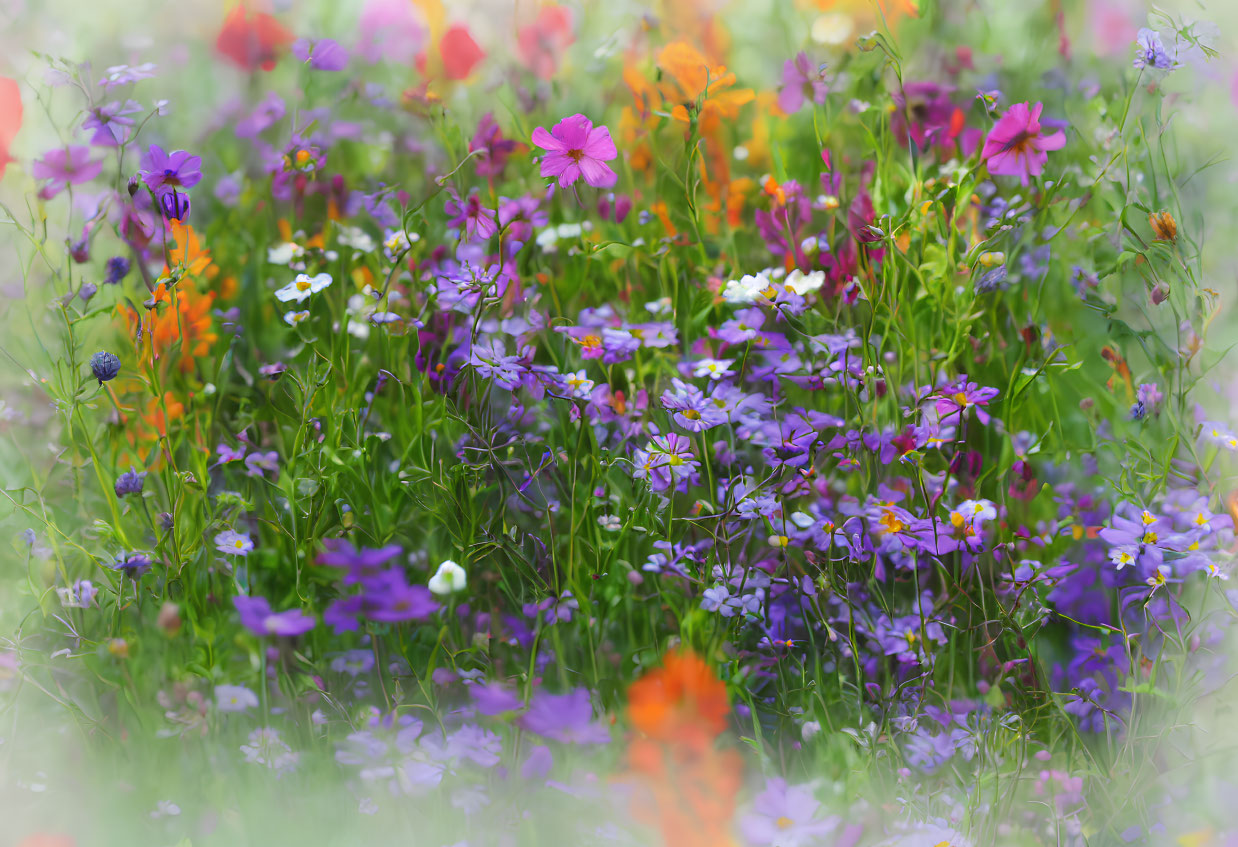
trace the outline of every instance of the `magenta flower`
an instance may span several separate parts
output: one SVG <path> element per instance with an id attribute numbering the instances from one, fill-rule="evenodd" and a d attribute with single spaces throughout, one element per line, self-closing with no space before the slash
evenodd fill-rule
<path id="1" fill-rule="evenodd" d="M 604 126 L 594 127 L 591 121 L 583 115 L 577 114 L 559 121 L 549 133 L 541 126 L 532 133 L 532 143 L 548 152 L 541 161 L 541 177 L 558 177 L 558 186 L 569 187 L 582 176 L 588 184 L 595 187 L 608 188 L 614 186 L 618 176 L 605 162 L 616 158 L 618 154 L 608 129 Z"/>
<path id="2" fill-rule="evenodd" d="M 824 103 L 828 92 L 828 86 L 823 77 L 822 67 L 814 66 L 806 53 L 800 51 L 794 59 L 785 62 L 782 78 L 782 87 L 779 92 L 778 105 L 784 112 L 791 113 L 797 112 L 803 105 L 807 98 L 818 105 Z"/>
<path id="3" fill-rule="evenodd" d="M 50 181 L 40 192 L 42 199 L 50 199 L 58 194 L 68 186 L 88 182 L 100 173 L 103 165 L 102 160 L 90 160 L 90 148 L 85 146 L 73 146 L 65 148 L 57 148 L 47 151 L 42 158 L 34 161 L 31 174 L 37 179 Z"/>
<path id="4" fill-rule="evenodd" d="M 982 158 L 987 162 L 990 174 L 1019 176 L 1023 185 L 1028 185 L 1028 176 L 1040 176 L 1047 161 L 1047 151 L 1062 149 L 1066 143 L 1064 134 L 1060 129 L 1047 136 L 1041 136 L 1040 116 L 1044 104 L 1038 103 L 1032 108 L 1026 102 L 1011 106 L 999 120 L 987 137 L 982 152 Z"/>

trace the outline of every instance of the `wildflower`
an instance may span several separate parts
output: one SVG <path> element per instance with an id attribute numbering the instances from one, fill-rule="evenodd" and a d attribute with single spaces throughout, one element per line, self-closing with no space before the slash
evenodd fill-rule
<path id="1" fill-rule="evenodd" d="M 462 80 L 467 78 L 473 70 L 485 57 L 485 53 L 473 38 L 466 27 L 462 25 L 454 25 L 446 30 L 440 39 L 439 49 L 446 78 L 450 80 Z"/>
<path id="2" fill-rule="evenodd" d="M 434 575 L 429 580 L 428 587 L 433 594 L 440 595 L 447 595 L 461 591 L 466 587 L 467 575 L 463 567 L 450 560 L 446 560 L 440 564 Z"/>
<path id="3" fill-rule="evenodd" d="M 223 56 L 242 70 L 250 72 L 260 69 L 270 71 L 274 69 L 279 51 L 293 40 L 293 36 L 270 14 L 250 11 L 245 3 L 237 3 L 228 15 L 216 39 L 215 48 Z"/>
<path id="4" fill-rule="evenodd" d="M 189 189 L 201 180 L 201 157 L 192 155 L 182 149 L 169 154 L 157 145 L 151 145 L 142 158 L 139 173 L 148 187 L 157 194 L 174 189 Z"/>
<path id="5" fill-rule="evenodd" d="M 265 472 L 272 471 L 277 478 L 279 469 L 278 458 L 278 453 L 274 451 L 261 452 L 256 451 L 245 457 L 246 475 L 252 477 L 265 478 Z"/>
<path id="6" fill-rule="evenodd" d="M 115 483 L 115 492 L 117 497 L 123 497 L 132 494 L 140 494 L 142 493 L 147 472 L 137 472 L 131 469 L 119 475 Z"/>
<path id="7" fill-rule="evenodd" d="M 282 302 L 294 301 L 299 303 L 304 301 L 312 295 L 321 291 L 330 286 L 334 280 L 329 273 L 321 273 L 311 277 L 307 274 L 302 273 L 297 275 L 294 280 L 275 292 L 276 298 Z"/>
<path id="8" fill-rule="evenodd" d="M 802 106 L 806 98 L 817 104 L 824 103 L 829 90 L 823 76 L 822 68 L 814 67 L 806 53 L 800 51 L 794 59 L 785 62 L 782 77 L 782 87 L 779 93 L 778 102 L 779 108 L 788 113 L 797 112 Z"/>
<path id="9" fill-rule="evenodd" d="M 1061 149 L 1065 144 L 1065 135 L 1060 129 L 1049 135 L 1041 135 L 1040 117 L 1043 105 L 1038 102 L 1033 108 L 1026 102 L 1011 106 L 992 129 L 986 139 L 981 156 L 988 164 L 990 174 L 1019 176 L 1023 185 L 1028 185 L 1028 176 L 1040 176 L 1047 161 L 1047 152 Z"/>
<path id="10" fill-rule="evenodd" d="M 837 826 L 839 820 L 834 817 L 820 817 L 821 804 L 815 799 L 811 785 L 789 786 L 784 779 L 774 777 L 767 780 L 765 789 L 754 798 L 752 810 L 740 820 L 739 828 L 749 844 L 776 847 L 805 847 L 817 843 Z"/>
<path id="11" fill-rule="evenodd" d="M 33 177 L 37 180 L 48 180 L 39 193 L 43 199 L 51 199 L 69 186 L 88 182 L 96 177 L 102 170 L 103 160 L 90 160 L 90 148 L 85 146 L 71 146 L 63 148 L 57 148 L 47 151 L 42 158 L 34 161 L 31 171 Z"/>
<path id="12" fill-rule="evenodd" d="M 289 745 L 282 740 L 278 731 L 273 728 L 267 727 L 253 730 L 248 737 L 248 744 L 239 747 L 247 763 L 258 764 L 276 772 L 277 776 L 283 776 L 296 768 L 299 760 L 299 754 L 293 752 Z"/>
<path id="13" fill-rule="evenodd" d="M 289 326 L 296 326 L 309 319 L 311 313 L 307 310 L 297 311 L 293 310 L 283 314 L 283 319 Z"/>
<path id="14" fill-rule="evenodd" d="M 468 147 L 469 152 L 478 152 L 476 171 L 479 176 L 500 178 L 506 167 L 508 159 L 519 145 L 514 139 L 505 138 L 492 113 L 487 112 L 480 120 Z"/>
<path id="15" fill-rule="evenodd" d="M 275 636 L 294 637 L 305 633 L 314 628 L 316 620 L 299 609 L 294 609 L 274 614 L 269 603 L 265 598 L 258 596 L 234 595 L 232 601 L 240 616 L 241 624 L 256 635 L 263 636 L 271 635 Z"/>
<path id="16" fill-rule="evenodd" d="M 191 205 L 190 197 L 186 194 L 181 194 L 176 188 L 158 195 L 161 211 L 164 218 L 170 221 L 184 221 L 189 217 Z"/>
<path id="17" fill-rule="evenodd" d="M 135 123 L 134 119 L 128 116 L 142 111 L 142 107 L 133 100 L 111 102 L 92 109 L 82 125 L 82 129 L 93 131 L 89 144 L 101 147 L 118 147 L 128 141 L 130 129 Z"/>
<path id="18" fill-rule="evenodd" d="M 216 535 L 214 541 L 216 550 L 227 555 L 247 556 L 248 552 L 252 551 L 255 545 L 250 537 L 246 534 L 237 532 L 233 530 L 226 530 Z"/>
<path id="19" fill-rule="evenodd" d="M 119 357 L 112 353 L 105 351 L 99 351 L 90 358 L 89 364 L 93 377 L 97 379 L 100 386 L 105 382 L 112 380 L 120 373 L 121 363 Z"/>
<path id="20" fill-rule="evenodd" d="M 308 62 L 312 69 L 326 71 L 341 71 L 346 67 L 349 59 L 347 51 L 334 40 L 327 38 L 314 40 L 302 37 L 293 43 L 291 49 L 294 56 L 302 62 Z"/>
<path id="21" fill-rule="evenodd" d="M 123 65 L 111 66 L 106 69 L 106 75 L 98 84 L 105 88 L 109 88 L 132 83 L 142 80 L 153 78 L 156 67 L 153 63 L 144 63 L 136 66 Z"/>
<path id="22" fill-rule="evenodd" d="M 518 53 L 525 66 L 541 79 L 549 81 L 553 78 L 561 56 L 574 41 L 572 11 L 564 6 L 550 4 L 541 7 L 534 22 L 519 28 L 516 35 Z"/>
<path id="23" fill-rule="evenodd" d="M 1156 31 L 1146 28 L 1141 28 L 1138 32 L 1136 42 L 1136 54 L 1132 66 L 1137 69 L 1152 68 L 1163 70 L 1171 70 L 1179 66 L 1172 51 L 1166 48 L 1160 36 Z"/>
<path id="24" fill-rule="evenodd" d="M 358 50 L 364 59 L 371 64 L 384 60 L 403 66 L 411 66 L 417 54 L 422 51 L 426 34 L 415 7 L 403 0 L 368 0 L 361 12 L 359 23 L 359 37 Z"/>
<path id="25" fill-rule="evenodd" d="M 21 126 L 23 112 L 19 86 L 15 80 L 5 77 L 0 77 L 0 178 L 3 178 L 8 163 L 13 160 L 10 154 L 11 145 Z"/>
<path id="26" fill-rule="evenodd" d="M 982 424 L 987 424 L 990 419 L 984 408 L 999 392 L 997 388 L 981 387 L 973 382 L 969 382 L 964 374 L 955 382 L 942 387 L 938 392 L 939 398 L 936 402 L 936 412 L 943 419 L 957 414 L 960 420 L 969 409 L 975 409 L 977 417 Z"/>
<path id="27" fill-rule="evenodd" d="M 494 210 L 485 207 L 481 203 L 478 190 L 471 191 L 466 198 L 461 199 L 454 189 L 449 189 L 450 198 L 445 204 L 445 211 L 449 215 L 448 226 L 456 227 L 464 224 L 464 235 L 467 240 L 485 240 L 494 235 L 498 228 Z"/>
<path id="28" fill-rule="evenodd" d="M 131 579 L 137 580 L 152 567 L 152 562 L 146 554 L 137 552 L 117 554 L 113 561 L 107 563 L 107 567 L 120 572 Z"/>
<path id="29" fill-rule="evenodd" d="M 616 158 L 618 154 L 607 127 L 603 126 L 596 127 L 581 113 L 560 120 L 550 132 L 539 126 L 532 134 L 532 143 L 548 152 L 542 159 L 540 172 L 542 177 L 557 177 L 559 187 L 569 187 L 583 176 L 586 182 L 593 187 L 610 188 L 616 184 L 617 175 L 605 162 Z"/>
<path id="30" fill-rule="evenodd" d="M 258 697 L 250 690 L 242 686 L 228 685 L 217 685 L 214 690 L 217 707 L 221 712 L 242 712 L 259 705 Z"/>
<path id="31" fill-rule="evenodd" d="M 595 720 L 589 692 L 582 687 L 563 695 L 553 695 L 540 690 L 531 700 L 528 712 L 520 718 L 520 724 L 524 729 L 550 739 L 564 743 L 587 744 L 604 744 L 610 742 L 610 733 L 604 724 Z"/>
<path id="32" fill-rule="evenodd" d="M 1160 211 L 1149 215 L 1149 223 L 1157 240 L 1175 242 L 1177 238 L 1178 231 L 1176 221 L 1171 213 L 1167 211 Z"/>
<path id="33" fill-rule="evenodd" d="M 708 377 L 713 380 L 718 380 L 726 376 L 732 376 L 735 372 L 729 369 L 735 359 L 722 359 L 704 358 L 695 363 L 693 373 L 696 377 Z"/>

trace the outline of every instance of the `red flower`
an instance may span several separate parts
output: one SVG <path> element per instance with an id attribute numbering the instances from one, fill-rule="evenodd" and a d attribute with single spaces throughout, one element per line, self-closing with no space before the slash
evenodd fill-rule
<path id="1" fill-rule="evenodd" d="M 13 160 L 9 154 L 10 146 L 22 123 L 22 106 L 18 84 L 12 79 L 0 77 L 0 178 L 2 178 L 8 162 Z"/>
<path id="2" fill-rule="evenodd" d="M 551 5 L 542 7 L 534 23 L 520 28 L 517 34 L 518 50 L 525 65 L 541 79 L 549 80 L 553 77 L 561 55 L 574 41 L 571 10 L 561 6 Z"/>
<path id="3" fill-rule="evenodd" d="M 244 3 L 240 3 L 230 12 L 216 40 L 217 51 L 242 69 L 251 72 L 259 68 L 268 71 L 274 69 L 279 52 L 293 40 L 293 35 L 269 14 L 249 11 Z"/>
<path id="4" fill-rule="evenodd" d="M 460 80 L 468 77 L 476 65 L 484 58 L 485 54 L 470 35 L 466 27 L 458 24 L 448 29 L 440 39 L 439 48 L 446 77 L 451 80 Z"/>

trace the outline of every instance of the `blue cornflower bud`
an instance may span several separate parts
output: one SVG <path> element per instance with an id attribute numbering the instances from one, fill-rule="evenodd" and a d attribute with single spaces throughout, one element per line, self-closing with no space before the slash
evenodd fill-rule
<path id="1" fill-rule="evenodd" d="M 122 497 L 132 494 L 142 494 L 146 472 L 138 472 L 130 470 L 122 474 L 117 479 L 115 485 L 115 492 L 118 497 Z"/>
<path id="2" fill-rule="evenodd" d="M 126 258 L 122 256 L 116 256 L 109 259 L 106 264 L 107 271 L 104 280 L 104 284 L 117 284 L 125 278 L 129 272 L 131 267 L 130 261 Z"/>
<path id="3" fill-rule="evenodd" d="M 104 351 L 99 351 L 90 358 L 89 363 L 92 374 L 99 382 L 100 387 L 104 382 L 114 379 L 118 374 L 121 368 L 121 363 L 119 357 L 112 353 Z"/>

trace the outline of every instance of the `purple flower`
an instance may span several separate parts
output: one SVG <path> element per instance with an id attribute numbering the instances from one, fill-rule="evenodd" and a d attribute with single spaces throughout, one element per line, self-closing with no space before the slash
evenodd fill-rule
<path id="1" fill-rule="evenodd" d="M 1136 52 L 1133 67 L 1137 69 L 1148 67 L 1164 70 L 1172 70 L 1178 66 L 1172 51 L 1166 48 L 1159 34 L 1149 28 L 1141 28 L 1137 33 Z"/>
<path id="2" fill-rule="evenodd" d="M 790 786 L 782 778 L 769 778 L 765 790 L 755 797 L 751 811 L 740 820 L 740 830 L 748 842 L 759 847 L 802 847 L 822 843 L 822 837 L 832 831 L 838 824 L 837 817 L 819 817 L 821 809 L 810 785 Z"/>
<path id="3" fill-rule="evenodd" d="M 313 616 L 307 614 L 298 608 L 274 614 L 268 601 L 264 597 L 237 595 L 232 598 L 233 603 L 239 614 L 242 625 L 258 636 L 277 636 L 294 637 L 305 633 L 314 628 L 316 621 Z"/>
<path id="4" fill-rule="evenodd" d="M 283 741 L 276 729 L 267 727 L 253 730 L 248 737 L 248 744 L 242 745 L 240 749 L 247 763 L 258 764 L 276 772 L 277 776 L 283 776 L 296 768 L 300 755 L 293 752 L 287 743 Z"/>
<path id="5" fill-rule="evenodd" d="M 495 715 L 519 709 L 521 703 L 520 699 L 505 686 L 500 683 L 493 682 L 486 684 L 477 684 L 469 687 L 469 692 L 479 713 L 483 715 Z"/>
<path id="6" fill-rule="evenodd" d="M 558 177 L 558 186 L 569 187 L 582 176 L 589 185 L 608 189 L 616 184 L 617 174 L 605 162 L 616 158 L 618 154 L 608 129 L 604 126 L 594 127 L 591 121 L 580 113 L 560 120 L 549 133 L 540 126 L 532 133 L 532 143 L 548 152 L 541 160 L 541 177 Z"/>
<path id="7" fill-rule="evenodd" d="M 107 566 L 122 573 L 123 575 L 135 580 L 140 578 L 143 574 L 149 570 L 152 564 L 150 559 L 146 554 L 135 552 L 118 554 Z"/>
<path id="8" fill-rule="evenodd" d="M 127 116 L 142 111 L 142 107 L 135 100 L 111 102 L 91 110 L 83 125 L 83 129 L 93 131 L 89 144 L 102 147 L 117 147 L 128 141 L 130 128 L 134 125 L 134 120 Z"/>
<path id="9" fill-rule="evenodd" d="M 349 59 L 349 53 L 333 39 L 315 39 L 301 38 L 294 42 L 291 48 L 293 55 L 302 62 L 309 62 L 311 68 L 324 71 L 341 71 L 347 66 Z"/>
<path id="10" fill-rule="evenodd" d="M 154 77 L 154 71 L 156 66 L 152 63 L 144 63 L 137 66 L 120 65 L 107 67 L 105 78 L 100 80 L 99 85 L 106 88 L 110 88 Z"/>
<path id="11" fill-rule="evenodd" d="M 1000 393 L 997 388 L 981 387 L 975 383 L 967 381 L 966 375 L 962 375 L 954 382 L 940 388 L 938 392 L 939 397 L 936 401 L 936 411 L 943 420 L 958 415 L 956 422 L 961 420 L 966 411 L 974 408 L 978 419 L 983 424 L 987 424 L 990 418 L 984 407 Z"/>
<path id="12" fill-rule="evenodd" d="M 448 190 L 452 198 L 445 203 L 445 211 L 450 217 L 448 225 L 454 227 L 464 225 L 465 238 L 470 241 L 489 239 L 497 230 L 495 211 L 482 206 L 479 195 L 475 188 L 463 201 L 453 188 Z"/>
<path id="13" fill-rule="evenodd" d="M 402 553 L 402 547 L 394 544 L 378 548 L 368 548 L 354 549 L 348 540 L 340 538 L 331 538 L 323 540 L 324 552 L 320 554 L 317 561 L 321 565 L 348 569 L 348 573 L 343 580 L 345 585 L 365 582 L 377 578 L 384 572 L 386 563 Z"/>
<path id="14" fill-rule="evenodd" d="M 265 478 L 265 471 L 271 471 L 277 479 L 279 466 L 278 462 L 279 457 L 276 451 L 254 452 L 245 458 L 245 463 L 247 470 L 247 476 Z"/>
<path id="15" fill-rule="evenodd" d="M 501 177 L 510 156 L 515 150 L 518 144 L 514 139 L 505 138 L 492 113 L 487 112 L 480 120 L 474 135 L 469 144 L 469 152 L 479 151 L 476 166 L 477 175 L 485 177 Z"/>
<path id="16" fill-rule="evenodd" d="M 555 695 L 540 691 L 534 695 L 527 712 L 520 720 L 520 725 L 527 730 L 547 738 L 565 743 L 588 744 L 604 744 L 610 741 L 609 731 L 601 722 L 595 721 L 588 689 L 578 688 L 567 694 Z"/>
<path id="17" fill-rule="evenodd" d="M 217 452 L 219 456 L 218 464 L 225 464 L 230 462 L 242 460 L 245 457 L 246 451 L 245 445 L 241 445 L 236 448 L 232 448 L 224 442 L 217 444 Z"/>
<path id="18" fill-rule="evenodd" d="M 116 256 L 109 259 L 106 264 L 106 274 L 104 278 L 104 284 L 117 284 L 123 280 L 129 272 L 131 267 L 131 262 L 126 257 L 120 256 Z"/>
<path id="19" fill-rule="evenodd" d="M 807 97 L 817 104 L 824 104 L 828 91 L 828 87 L 824 80 L 821 66 L 815 68 L 805 52 L 800 52 L 794 59 L 785 62 L 782 77 L 782 87 L 779 93 L 778 102 L 779 108 L 788 113 L 798 112 Z"/>
<path id="20" fill-rule="evenodd" d="M 369 619 L 376 622 L 393 623 L 425 619 L 439 609 L 439 605 L 428 588 L 420 585 L 408 585 L 400 571 L 389 571 L 367 583 L 363 601 L 362 612 Z"/>
<path id="21" fill-rule="evenodd" d="M 141 494 L 144 487 L 144 482 L 147 472 L 137 472 L 131 469 L 121 474 L 117 479 L 114 486 L 117 497 L 122 497 L 133 494 Z"/>
<path id="22" fill-rule="evenodd" d="M 159 194 L 171 190 L 191 188 L 201 180 L 201 157 L 191 155 L 185 151 L 175 151 L 169 154 L 157 145 L 152 145 L 142 159 L 139 172 L 149 188 Z"/>
<path id="23" fill-rule="evenodd" d="M 90 160 L 90 148 L 86 146 L 72 146 L 65 148 L 57 148 L 47 151 L 42 158 L 34 161 L 32 168 L 32 174 L 36 180 L 48 180 L 47 184 L 40 190 L 40 196 L 44 199 L 51 199 L 69 186 L 90 181 L 101 172 L 103 165 L 102 160 Z"/>
<path id="24" fill-rule="evenodd" d="M 168 220 L 184 221 L 189 218 L 191 202 L 188 194 L 183 194 L 174 188 L 158 195 L 162 216 Z"/>

